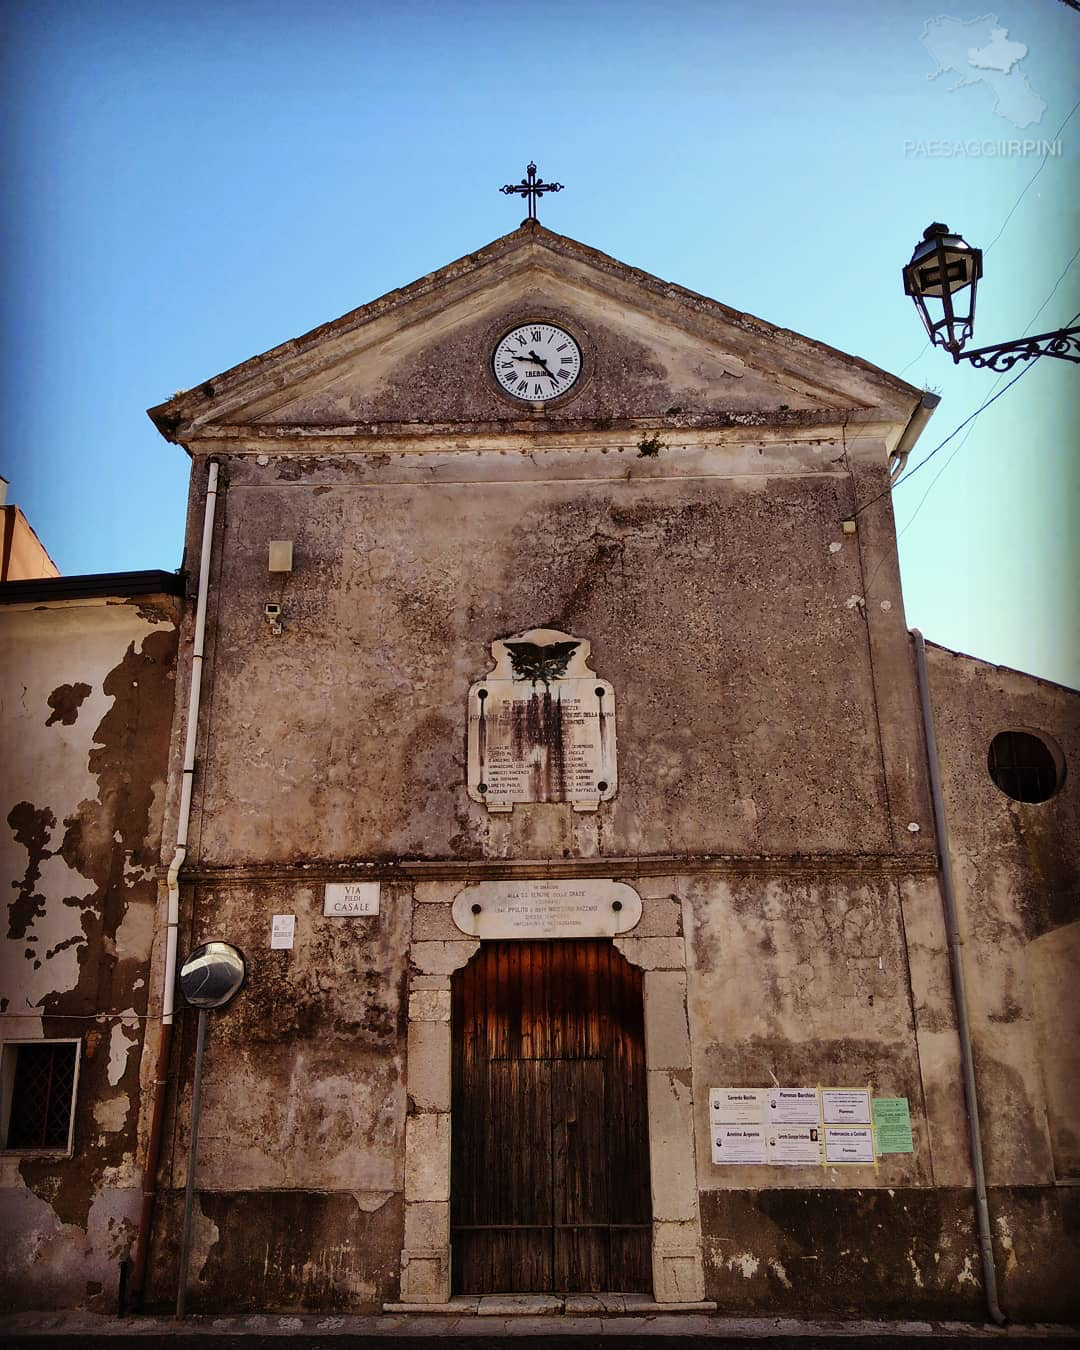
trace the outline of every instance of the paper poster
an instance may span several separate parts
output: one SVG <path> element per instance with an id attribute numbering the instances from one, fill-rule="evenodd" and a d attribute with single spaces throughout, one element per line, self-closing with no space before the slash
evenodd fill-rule
<path id="1" fill-rule="evenodd" d="M 872 1104 L 878 1154 L 913 1153 L 914 1149 L 908 1099 L 902 1098 L 874 1098 Z"/>
<path id="2" fill-rule="evenodd" d="M 762 1124 L 765 1110 L 766 1091 L 762 1089 L 730 1088 L 711 1088 L 710 1093 L 710 1122 Z"/>
<path id="3" fill-rule="evenodd" d="M 821 1097 L 823 1119 L 826 1124 L 860 1124 L 869 1125 L 871 1121 L 870 1096 L 869 1089 L 850 1089 L 822 1088 Z"/>
<path id="4" fill-rule="evenodd" d="M 817 1125 L 787 1125 L 767 1128 L 767 1159 L 770 1164 L 784 1166 L 807 1165 L 819 1165 L 823 1162 L 821 1130 Z"/>
<path id="5" fill-rule="evenodd" d="M 875 1162 L 873 1135 L 872 1129 L 868 1126 L 850 1128 L 826 1127 L 824 1131 L 826 1161 L 830 1163 L 845 1164 L 863 1164 Z"/>
<path id="6" fill-rule="evenodd" d="M 778 1087 L 769 1089 L 767 1095 L 767 1123 L 771 1125 L 780 1124 L 803 1124 L 816 1125 L 820 1123 L 818 1092 L 816 1088 L 790 1088 Z"/>
<path id="7" fill-rule="evenodd" d="M 293 949 L 296 919 L 295 915 L 273 915 L 272 920 L 270 945 L 271 949 Z"/>
<path id="8" fill-rule="evenodd" d="M 765 1130 L 763 1126 L 720 1124 L 713 1124 L 711 1128 L 712 1146 L 712 1160 L 714 1164 L 763 1164 L 768 1162 Z"/>

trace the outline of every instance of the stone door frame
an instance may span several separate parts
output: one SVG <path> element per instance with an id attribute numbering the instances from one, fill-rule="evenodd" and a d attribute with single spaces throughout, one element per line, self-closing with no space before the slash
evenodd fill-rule
<path id="1" fill-rule="evenodd" d="M 612 940 L 626 959 L 643 971 L 646 1079 L 652 1202 L 653 1298 L 660 1304 L 698 1303 L 704 1299 L 704 1273 L 696 1167 L 690 1042 L 686 1003 L 686 953 L 682 936 L 630 937 Z M 404 1239 L 401 1254 L 401 1304 L 430 1307 L 450 1301 L 451 976 L 480 948 L 477 939 L 421 939 L 411 942 L 406 1083 L 408 1105 L 404 1167 Z M 413 933 L 450 932 L 449 902 L 460 886 L 443 886 L 438 897 L 414 899 Z M 442 913 L 431 914 L 438 903 Z"/>

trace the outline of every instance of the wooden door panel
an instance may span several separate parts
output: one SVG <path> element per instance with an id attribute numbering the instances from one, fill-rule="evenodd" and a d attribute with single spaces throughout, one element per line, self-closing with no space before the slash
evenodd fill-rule
<path id="1" fill-rule="evenodd" d="M 608 1166 L 604 1155 L 605 1137 L 604 1062 L 598 1059 L 555 1061 L 552 1066 L 552 1136 L 555 1233 L 554 1238 L 554 1286 L 561 1291 L 592 1291 L 608 1289 Z"/>
<path id="2" fill-rule="evenodd" d="M 651 1286 L 651 1228 L 641 975 L 608 942 L 488 942 L 452 980 L 453 1075 L 451 1216 L 453 1292 L 647 1291 Z"/>

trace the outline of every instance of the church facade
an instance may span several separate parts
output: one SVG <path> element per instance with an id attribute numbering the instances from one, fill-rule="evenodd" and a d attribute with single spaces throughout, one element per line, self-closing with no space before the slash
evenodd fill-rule
<path id="1" fill-rule="evenodd" d="M 190 1127 L 194 1020 L 181 1008 L 160 1028 L 178 953 L 221 939 L 245 953 L 246 986 L 211 1022 L 205 1057 L 188 1296 L 193 1310 L 466 1308 L 493 1294 L 547 1295 L 573 1310 L 626 1303 L 778 1314 L 981 1316 L 994 1270 L 1001 1304 L 1014 1319 L 1075 1316 L 1076 1037 L 1068 990 L 1077 960 L 1075 694 L 924 644 L 906 630 L 888 488 L 932 409 L 923 392 L 863 362 L 642 273 L 530 221 L 486 248 L 150 410 L 157 427 L 192 455 L 188 566 L 163 810 L 155 940 L 145 964 L 150 1022 L 125 1147 L 143 1179 L 141 1208 L 116 1245 L 144 1307 L 175 1300 Z M 962 1017 L 949 951 L 968 974 Z M 975 1101 L 983 1124 L 978 1163 L 968 1124 Z M 86 1300 L 70 1255 L 72 1302 Z"/>

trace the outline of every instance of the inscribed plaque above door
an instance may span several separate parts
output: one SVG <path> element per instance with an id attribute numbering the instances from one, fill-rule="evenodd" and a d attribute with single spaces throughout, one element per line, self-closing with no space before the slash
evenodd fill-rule
<path id="1" fill-rule="evenodd" d="M 617 785 L 614 689 L 587 667 L 591 642 L 557 630 L 534 629 L 491 643 L 495 666 L 487 678 L 469 687 L 468 793 L 492 812 L 509 812 L 516 803 L 567 802 L 577 811 L 596 811 L 600 802 L 614 797 Z"/>

